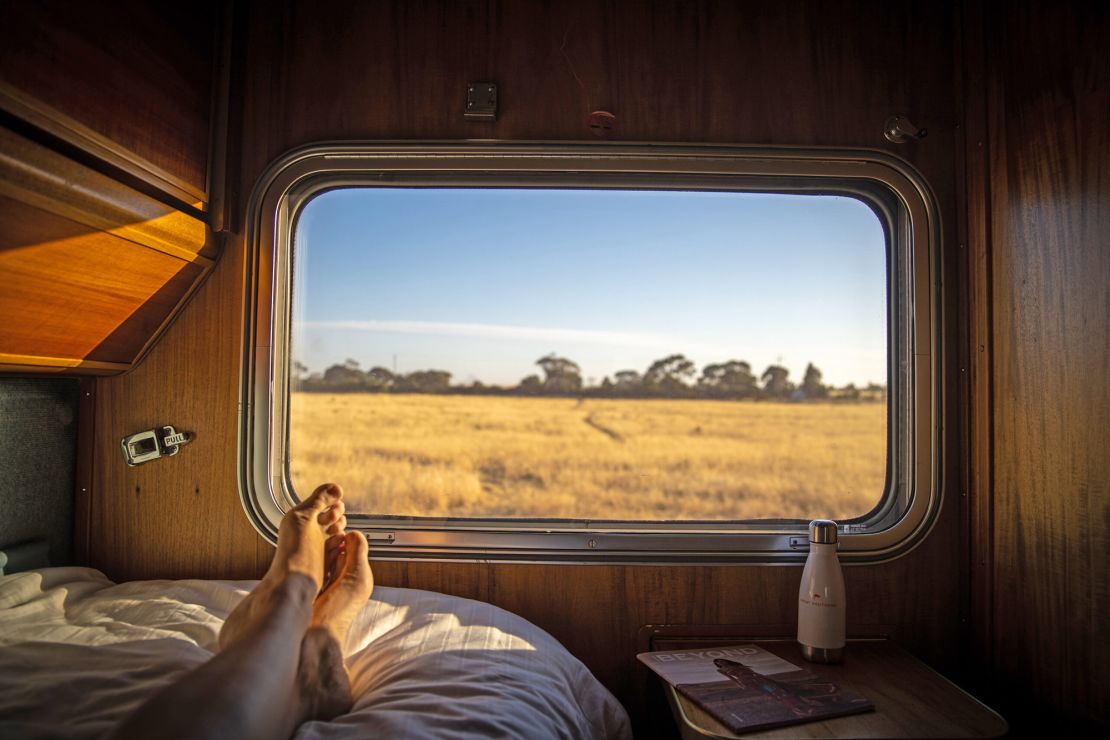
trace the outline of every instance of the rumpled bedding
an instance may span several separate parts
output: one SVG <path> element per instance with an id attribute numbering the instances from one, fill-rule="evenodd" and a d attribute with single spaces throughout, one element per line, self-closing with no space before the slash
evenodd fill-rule
<path id="1" fill-rule="evenodd" d="M 349 738 L 631 738 L 627 714 L 609 692 L 551 636 L 520 617 L 485 603 L 430 592 L 378 586 L 351 628 L 346 647 L 355 703 L 351 712 L 332 721 L 304 723 L 295 734 L 297 739 Z M 156 690 L 212 656 L 223 620 L 256 582 L 168 580 L 115 584 L 95 569 L 53 568 L 0 577 L 0 738 L 94 738 L 106 733 Z"/>

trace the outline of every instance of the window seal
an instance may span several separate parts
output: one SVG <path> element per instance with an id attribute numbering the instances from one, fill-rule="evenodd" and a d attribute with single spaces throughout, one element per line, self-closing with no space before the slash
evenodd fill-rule
<path id="1" fill-rule="evenodd" d="M 288 264 L 297 213 L 315 196 L 332 188 L 354 185 L 390 186 L 420 184 L 672 188 L 684 185 L 712 189 L 831 193 L 856 197 L 872 206 L 888 231 L 888 349 L 891 354 L 888 382 L 888 477 L 883 498 L 871 515 L 841 525 L 841 558 L 846 562 L 879 562 L 898 557 L 917 546 L 935 523 L 943 495 L 940 475 L 940 387 L 939 212 L 929 186 L 910 164 L 881 150 L 814 149 L 656 144 L 569 145 L 545 143 L 335 142 L 300 147 L 276 159 L 257 181 L 248 204 L 243 358 L 240 385 L 239 438 L 239 490 L 244 510 L 257 532 L 274 543 L 281 515 L 295 503 L 284 460 L 285 408 L 289 378 L 284 351 L 290 332 Z M 550 520 L 446 520 L 367 517 L 351 513 L 347 521 L 371 538 L 372 558 L 518 562 L 764 564 L 798 563 L 808 552 L 804 523 L 785 521 L 681 523 L 682 531 L 667 528 L 665 522 L 613 522 Z"/>

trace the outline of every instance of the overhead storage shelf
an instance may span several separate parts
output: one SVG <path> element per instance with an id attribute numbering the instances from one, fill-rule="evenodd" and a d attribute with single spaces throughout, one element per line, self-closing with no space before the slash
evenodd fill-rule
<path id="1" fill-rule="evenodd" d="M 218 251 L 206 223 L 6 128 L 0 130 L 0 370 L 64 371 L 93 374 L 110 374 L 125 371 L 137 362 L 214 264 Z"/>

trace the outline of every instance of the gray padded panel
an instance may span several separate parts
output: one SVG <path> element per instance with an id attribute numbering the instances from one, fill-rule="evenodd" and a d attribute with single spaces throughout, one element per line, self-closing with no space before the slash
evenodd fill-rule
<path id="1" fill-rule="evenodd" d="M 77 418 L 79 387 L 77 380 L 68 378 L 0 378 L 0 548 L 33 539 L 48 540 L 51 565 L 72 564 L 72 558 Z"/>

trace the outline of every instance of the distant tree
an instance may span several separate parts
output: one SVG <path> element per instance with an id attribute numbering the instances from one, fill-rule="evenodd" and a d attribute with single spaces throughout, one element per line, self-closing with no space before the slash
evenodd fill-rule
<path id="1" fill-rule="evenodd" d="M 852 382 L 842 388 L 840 392 L 841 397 L 847 400 L 859 400 L 861 395 L 859 390 Z"/>
<path id="2" fill-rule="evenodd" d="M 395 380 L 393 388 L 398 392 L 419 393 L 442 393 L 450 390 L 450 384 L 451 372 L 439 370 L 422 370 L 406 374 Z"/>
<path id="3" fill-rule="evenodd" d="M 828 396 L 828 388 L 822 384 L 822 373 L 813 363 L 809 363 L 806 368 L 801 388 L 805 398 L 810 399 L 823 398 Z"/>
<path id="4" fill-rule="evenodd" d="M 696 373 L 696 368 L 694 363 L 681 354 L 674 354 L 656 361 L 651 364 L 645 372 L 642 383 L 645 388 L 654 394 L 670 397 L 689 395 L 690 386 L 689 382 Z"/>
<path id="5" fill-rule="evenodd" d="M 527 395 L 539 395 L 543 389 L 543 382 L 538 375 L 533 374 L 523 378 L 517 387 L 517 392 Z"/>
<path id="6" fill-rule="evenodd" d="M 367 371 L 366 375 L 370 386 L 372 389 L 381 391 L 390 390 L 398 378 L 393 372 L 386 368 L 380 366 L 376 366 Z"/>
<path id="7" fill-rule="evenodd" d="M 793 384 L 788 381 L 789 370 L 779 365 L 771 365 L 764 372 L 761 377 L 764 395 L 774 398 L 787 398 L 793 389 Z"/>
<path id="8" fill-rule="evenodd" d="M 642 378 L 639 372 L 632 370 L 622 370 L 614 373 L 614 390 L 623 395 L 627 395 L 638 391 L 642 385 Z"/>
<path id="9" fill-rule="evenodd" d="M 751 365 L 745 361 L 731 360 L 724 363 L 706 365 L 698 382 L 698 388 L 705 396 L 721 398 L 746 398 L 754 396 L 757 390 L 756 378 L 751 371 Z"/>
<path id="10" fill-rule="evenodd" d="M 330 366 L 324 371 L 323 380 L 324 385 L 336 390 L 351 391 L 365 389 L 368 385 L 366 375 L 360 370 L 358 361 L 348 358 L 344 363 Z"/>
<path id="11" fill-rule="evenodd" d="M 578 392 L 583 386 L 580 367 L 571 360 L 556 356 L 553 352 L 537 360 L 535 364 L 541 367 L 545 375 L 544 384 L 544 390 L 549 393 L 561 394 Z"/>

